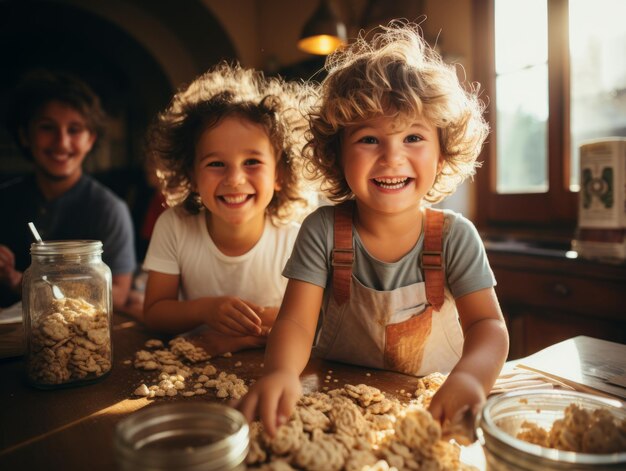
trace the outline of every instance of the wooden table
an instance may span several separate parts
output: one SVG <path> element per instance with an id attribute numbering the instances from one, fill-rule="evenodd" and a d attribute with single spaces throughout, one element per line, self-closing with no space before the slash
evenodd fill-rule
<path id="1" fill-rule="evenodd" d="M 33 470 L 37 469 L 56 470 L 111 470 L 116 468 L 113 446 L 114 429 L 118 422 L 136 410 L 165 401 L 224 401 L 215 397 L 213 388 L 207 395 L 188 398 L 180 396 L 150 400 L 133 396 L 134 389 L 147 379 L 153 380 L 156 375 L 137 370 L 125 361 L 133 358 L 136 351 L 142 349 L 146 340 L 156 337 L 136 323 L 127 318 L 115 315 L 113 321 L 113 368 L 108 376 L 93 385 L 45 391 L 33 388 L 26 383 L 23 361 L 20 357 L 0 360 L 0 470 Z M 327 388 L 340 387 L 347 383 L 355 384 L 364 383 L 377 387 L 391 396 L 399 397 L 397 391 L 414 392 L 416 378 L 391 372 L 367 369 L 314 359 L 310 362 L 302 376 L 304 393 Z M 247 380 L 261 376 L 262 350 L 252 350 L 233 354 L 231 358 L 218 357 L 211 361 L 219 371 L 225 370 Z M 326 383 L 326 376 L 332 376 L 330 382 Z M 243 366 L 234 367 L 239 360 Z"/>

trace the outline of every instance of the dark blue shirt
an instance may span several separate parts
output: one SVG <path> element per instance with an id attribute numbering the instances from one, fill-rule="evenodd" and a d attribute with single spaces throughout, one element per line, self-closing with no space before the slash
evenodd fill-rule
<path id="1" fill-rule="evenodd" d="M 14 252 L 17 270 L 24 271 L 30 264 L 30 244 L 34 241 L 27 224 L 33 221 L 43 240 L 58 240 L 79 239 L 100 240 L 103 244 L 103 260 L 109 267 L 113 275 L 122 274 L 129 274 L 134 271 L 136 263 L 132 220 L 127 205 L 109 189 L 86 174 L 68 191 L 56 199 L 47 201 L 36 185 L 34 174 L 0 185 L 0 244 L 6 245 Z M 0 289 L 0 305 L 7 305 L 6 294 Z"/>

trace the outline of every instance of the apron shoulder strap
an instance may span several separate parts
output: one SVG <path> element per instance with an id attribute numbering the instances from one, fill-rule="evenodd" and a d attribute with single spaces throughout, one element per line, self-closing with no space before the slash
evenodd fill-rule
<path id="1" fill-rule="evenodd" d="M 443 244 L 443 235 L 444 215 L 443 211 L 427 208 L 425 214 L 425 222 L 424 245 L 423 250 L 420 256 L 420 266 L 424 272 L 426 296 L 428 301 L 433 307 L 435 311 L 439 310 L 443 304 L 444 300 L 444 272 L 442 248 Z"/>
<path id="2" fill-rule="evenodd" d="M 354 202 L 350 200 L 334 206 L 334 247 L 332 251 L 331 259 L 332 271 L 333 295 L 337 304 L 341 305 L 347 301 L 350 297 L 350 292 L 352 269 L 354 261 L 353 237 L 352 230 L 353 208 Z"/>
<path id="3" fill-rule="evenodd" d="M 331 255 L 333 295 L 338 305 L 345 303 L 350 297 L 350 291 L 352 268 L 354 261 L 354 254 L 352 230 L 353 201 L 347 201 L 334 207 L 334 247 Z M 424 270 L 426 295 L 428 301 L 437 312 L 444 303 L 444 283 L 443 256 L 442 252 L 444 215 L 442 211 L 427 208 L 426 213 L 424 241 L 424 248 L 420 256 L 420 266 Z"/>

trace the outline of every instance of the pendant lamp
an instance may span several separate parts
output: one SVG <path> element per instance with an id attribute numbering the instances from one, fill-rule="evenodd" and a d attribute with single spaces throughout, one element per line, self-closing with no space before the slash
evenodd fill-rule
<path id="1" fill-rule="evenodd" d="M 346 28 L 345 24 L 336 16 L 328 4 L 327 0 L 322 0 L 311 18 L 304 25 L 297 45 L 299 49 L 310 54 L 323 55 L 327 55 L 331 53 L 336 49 L 346 43 L 347 39 Z"/>

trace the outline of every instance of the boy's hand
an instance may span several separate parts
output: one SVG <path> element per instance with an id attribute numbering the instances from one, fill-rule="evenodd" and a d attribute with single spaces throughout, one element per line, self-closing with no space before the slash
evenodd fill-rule
<path id="1" fill-rule="evenodd" d="M 468 408 L 474 409 L 485 401 L 485 395 L 482 384 L 471 374 L 463 372 L 452 372 L 433 397 L 430 405 L 429 410 L 434 419 L 443 424 L 447 421 L 453 420 L 458 411 Z"/>
<path id="2" fill-rule="evenodd" d="M 236 406 L 243 414 L 250 423 L 258 417 L 261 421 L 265 430 L 271 437 L 275 436 L 277 428 L 287 422 L 293 411 L 298 400 L 303 392 L 298 375 L 288 371 L 276 371 L 258 380 Z"/>
<path id="3" fill-rule="evenodd" d="M 261 308 L 238 298 L 229 296 L 215 298 L 213 302 L 213 308 L 211 313 L 205 316 L 205 323 L 216 331 L 224 334 L 233 336 L 262 335 L 262 323 L 261 319 L 257 313 Z"/>

